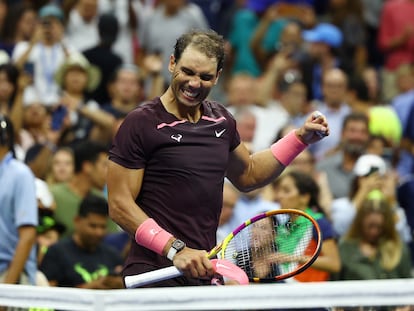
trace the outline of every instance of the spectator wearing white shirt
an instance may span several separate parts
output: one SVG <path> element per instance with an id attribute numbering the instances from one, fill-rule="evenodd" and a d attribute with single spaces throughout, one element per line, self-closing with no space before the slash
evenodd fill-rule
<path id="1" fill-rule="evenodd" d="M 40 22 L 37 26 L 31 41 L 24 41 L 20 42 L 16 45 L 11 58 L 18 68 L 27 72 L 33 75 L 33 84 L 26 88 L 24 94 L 24 102 L 33 102 L 37 101 L 49 106 L 57 104 L 59 97 L 59 88 L 54 79 L 55 72 L 64 61 L 67 56 L 75 50 L 63 43 L 63 12 L 57 5 L 49 4 L 42 7 L 39 11 Z"/>

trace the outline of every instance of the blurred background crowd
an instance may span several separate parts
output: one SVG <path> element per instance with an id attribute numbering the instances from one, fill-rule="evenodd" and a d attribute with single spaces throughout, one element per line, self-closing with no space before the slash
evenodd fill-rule
<path id="1" fill-rule="evenodd" d="M 97 288 L 120 288 L 119 270 L 130 239 L 107 217 L 106 184 L 107 151 L 113 137 L 126 114 L 145 101 L 163 93 L 170 80 L 167 64 L 177 36 L 194 28 L 213 28 L 226 39 L 226 59 L 225 68 L 209 99 L 221 102 L 234 114 L 241 138 L 253 152 L 266 148 L 293 128 L 301 125 L 309 111 L 319 110 L 328 118 L 331 135 L 304 151 L 275 183 L 257 191 L 242 194 L 226 183 L 224 189 L 223 213 L 217 233 L 219 240 L 240 223 L 259 212 L 277 208 L 310 208 L 325 218 L 323 250 L 313 267 L 316 271 L 306 281 L 398 278 L 413 277 L 414 177 L 414 0 L 78 0 L 12 0 L 0 0 L 0 113 L 14 132 L 0 141 L 12 151 L 14 159 L 31 169 L 19 183 L 20 189 L 13 191 L 11 180 L 4 173 L 9 162 L 6 151 L 0 154 L 0 207 L 24 196 L 27 207 L 32 186 L 37 210 L 36 221 L 18 220 L 19 212 L 13 215 L 14 230 L 3 224 L 6 214 L 0 211 L 0 234 L 13 231 L 20 246 L 22 226 L 33 225 L 37 230 L 25 244 L 28 250 L 25 273 L 30 275 L 27 263 L 36 256 L 37 284 Z M 6 243 L 0 250 L 0 280 L 18 282 L 6 276 L 16 249 Z"/>

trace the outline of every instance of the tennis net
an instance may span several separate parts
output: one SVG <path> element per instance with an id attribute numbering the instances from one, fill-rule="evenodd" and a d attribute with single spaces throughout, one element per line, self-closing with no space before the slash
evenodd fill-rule
<path id="1" fill-rule="evenodd" d="M 282 310 L 291 309 L 304 310 L 314 308 L 330 310 L 387 310 L 410 311 L 414 310 L 414 279 L 397 279 L 395 280 L 355 281 L 308 283 L 258 284 L 247 286 L 217 286 L 131 289 L 127 290 L 90 290 L 71 288 L 58 288 L 0 284 L 0 306 L 27 308 L 34 310 L 83 310 L 94 311 L 115 310 L 119 311 L 156 310 Z"/>

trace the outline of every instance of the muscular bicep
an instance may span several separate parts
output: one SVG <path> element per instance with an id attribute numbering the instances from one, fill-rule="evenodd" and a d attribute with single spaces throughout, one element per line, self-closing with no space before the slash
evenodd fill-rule
<path id="1" fill-rule="evenodd" d="M 250 162 L 250 156 L 249 152 L 243 143 L 240 143 L 238 147 L 234 151 L 230 153 L 229 163 L 227 169 L 226 176 L 239 190 L 243 190 L 243 186 L 245 182 L 244 180 L 248 173 Z"/>
<path id="2" fill-rule="evenodd" d="M 135 202 L 136 199 L 141 189 L 144 173 L 144 169 L 128 169 L 112 161 L 109 161 L 107 179 L 109 211 L 110 217 L 124 229 L 131 234 L 133 234 L 138 226 L 148 217 L 139 207 Z"/>

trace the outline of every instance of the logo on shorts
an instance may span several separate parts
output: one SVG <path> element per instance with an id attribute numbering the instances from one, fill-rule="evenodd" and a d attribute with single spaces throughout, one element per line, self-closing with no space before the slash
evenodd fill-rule
<path id="1" fill-rule="evenodd" d="M 171 137 L 172 139 L 178 141 L 176 142 L 180 142 L 180 141 L 183 136 L 180 134 L 173 135 L 175 134 L 171 135 Z"/>

